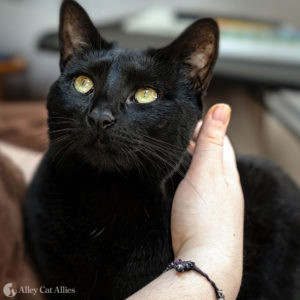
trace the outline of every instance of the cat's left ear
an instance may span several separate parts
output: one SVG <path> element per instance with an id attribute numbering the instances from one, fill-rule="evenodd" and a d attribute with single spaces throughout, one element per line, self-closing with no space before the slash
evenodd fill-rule
<path id="1" fill-rule="evenodd" d="M 164 58 L 168 59 L 173 63 L 179 63 L 185 66 L 189 77 L 192 81 L 195 89 L 201 92 L 205 92 L 210 82 L 212 75 L 214 66 L 218 55 L 219 35 L 219 29 L 217 24 L 213 19 L 207 18 L 205 19 L 201 19 L 195 22 L 191 25 L 174 41 L 169 45 L 159 50 L 160 53 L 163 54 Z"/>
<path id="2" fill-rule="evenodd" d="M 97 50 L 106 49 L 110 48 L 112 44 L 105 41 L 100 35 L 85 11 L 76 1 L 72 0 L 64 0 L 61 7 L 60 12 L 59 41 L 60 52 L 61 56 L 60 61 L 60 67 L 62 71 L 70 59 L 75 56 L 90 50 Z"/>

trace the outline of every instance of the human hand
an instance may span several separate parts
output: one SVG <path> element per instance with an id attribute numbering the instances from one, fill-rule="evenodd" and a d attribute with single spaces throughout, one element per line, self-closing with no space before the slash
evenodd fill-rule
<path id="1" fill-rule="evenodd" d="M 207 113 L 200 129 L 196 129 L 194 136 L 196 143 L 192 142 L 189 151 L 194 152 L 191 165 L 185 177 L 178 187 L 173 202 L 171 221 L 172 242 L 175 258 L 191 260 L 197 260 L 198 255 L 202 258 L 199 263 L 200 269 L 204 260 L 213 260 L 229 270 L 234 270 L 234 277 L 239 286 L 242 274 L 243 240 L 244 201 L 233 149 L 228 138 L 225 136 L 230 117 L 230 107 L 221 103 L 212 107 Z"/>
<path id="2" fill-rule="evenodd" d="M 198 137 L 199 127 L 194 134 L 196 143 L 192 142 L 189 150 L 194 153 L 191 165 L 185 177 L 178 187 L 173 202 L 171 222 L 172 241 L 175 259 L 191 260 L 215 282 L 224 292 L 228 300 L 236 299 L 240 288 L 242 273 L 243 239 L 243 213 L 244 201 L 238 174 L 233 150 L 229 141 L 225 136 L 230 116 L 230 109 L 227 105 L 219 104 L 211 108 L 205 117 Z M 133 295 L 129 299 L 199 299 L 215 299 L 216 295 L 214 290 L 204 277 L 194 272 L 177 273 L 174 269 L 164 273 Z"/>

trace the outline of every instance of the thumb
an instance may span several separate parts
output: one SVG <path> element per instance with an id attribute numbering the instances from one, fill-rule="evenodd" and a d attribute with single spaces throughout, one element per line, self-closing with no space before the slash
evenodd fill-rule
<path id="1" fill-rule="evenodd" d="M 223 171 L 223 144 L 230 118 L 231 111 L 230 107 L 226 104 L 216 104 L 210 108 L 205 117 L 198 136 L 196 146 L 191 165 L 190 171 L 193 173 L 197 172 L 194 175 L 198 176 L 204 172 L 210 173 L 215 172 L 215 174 L 221 174 Z"/>

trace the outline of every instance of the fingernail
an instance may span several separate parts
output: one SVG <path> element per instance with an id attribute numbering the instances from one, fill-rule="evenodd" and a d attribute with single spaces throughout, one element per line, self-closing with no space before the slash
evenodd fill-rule
<path id="1" fill-rule="evenodd" d="M 227 123 L 229 119 L 231 110 L 229 106 L 226 104 L 218 104 L 213 111 L 212 116 L 212 118 L 216 121 L 220 122 L 224 124 L 228 124 Z"/>

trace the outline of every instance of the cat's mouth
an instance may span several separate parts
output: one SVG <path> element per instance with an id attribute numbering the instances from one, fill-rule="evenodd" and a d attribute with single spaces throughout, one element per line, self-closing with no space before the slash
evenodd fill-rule
<path id="1" fill-rule="evenodd" d="M 124 170 L 128 170 L 133 168 L 134 164 L 130 163 L 128 159 L 128 154 L 125 154 L 124 146 L 120 140 L 116 137 L 111 135 L 109 136 L 100 137 L 96 136 L 90 136 L 88 141 L 83 144 L 83 150 L 84 158 L 94 166 L 102 170 L 110 171 L 114 170 L 118 170 L 121 168 Z"/>
<path id="2" fill-rule="evenodd" d="M 121 142 L 117 135 L 113 134 L 115 133 L 110 130 L 108 133 L 108 129 L 106 133 L 101 131 L 92 133 L 87 141 L 84 145 L 84 146 L 86 150 L 87 151 L 94 156 L 99 156 L 99 158 L 111 159 L 113 160 L 123 151 L 119 149 L 122 147 L 120 142 Z"/>
<path id="3" fill-rule="evenodd" d="M 108 128 L 105 131 L 99 130 L 92 132 L 91 131 L 85 146 L 87 149 L 94 150 L 104 153 L 106 152 L 111 155 L 116 154 L 122 152 L 121 148 L 124 148 L 124 143 L 126 149 L 131 151 L 135 151 L 135 148 L 142 143 L 140 139 L 133 138 L 131 134 L 126 133 L 120 130 L 116 130 Z"/>
<path id="4" fill-rule="evenodd" d="M 97 130 L 90 131 L 88 135 L 88 140 L 85 146 L 89 148 L 96 148 L 100 150 L 105 150 L 108 146 L 110 142 L 110 141 L 109 137 L 107 133 L 105 134 L 102 130 L 96 129 Z"/>
<path id="5" fill-rule="evenodd" d="M 89 149 L 98 151 L 102 153 L 111 152 L 112 150 L 112 148 L 107 138 L 105 140 L 102 136 L 101 138 L 99 135 L 90 140 L 85 146 Z"/>
<path id="6" fill-rule="evenodd" d="M 94 145 L 96 148 L 103 149 L 103 150 L 107 148 L 107 146 L 99 139 L 101 138 L 97 138 L 94 143 Z"/>

